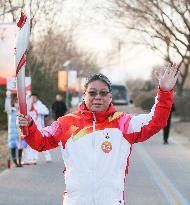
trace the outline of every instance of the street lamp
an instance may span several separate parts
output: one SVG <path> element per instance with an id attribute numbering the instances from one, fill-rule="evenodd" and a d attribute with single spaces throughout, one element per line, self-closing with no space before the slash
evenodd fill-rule
<path id="1" fill-rule="evenodd" d="M 69 88 L 68 83 L 69 83 L 68 79 L 69 75 L 68 74 L 69 68 L 71 64 L 71 60 L 69 60 L 71 59 L 67 60 L 63 63 L 63 67 L 67 68 L 66 69 L 67 76 L 66 89 L 66 100 L 65 98 L 66 102 L 67 107 L 69 107 Z"/>
<path id="2" fill-rule="evenodd" d="M 64 67 L 68 67 L 71 63 L 71 62 L 70 58 L 69 60 L 66 60 L 63 65 Z"/>

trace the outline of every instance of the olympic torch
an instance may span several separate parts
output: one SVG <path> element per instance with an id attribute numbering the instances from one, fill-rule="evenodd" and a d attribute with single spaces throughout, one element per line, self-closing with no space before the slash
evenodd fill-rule
<path id="1" fill-rule="evenodd" d="M 26 55 L 29 39 L 30 27 L 29 20 L 26 15 L 22 12 L 21 13 L 21 14 L 19 22 L 17 24 L 18 29 L 19 29 L 16 39 L 15 58 L 16 75 L 17 83 L 17 93 L 19 105 L 20 113 L 24 115 L 28 114 L 27 113 L 26 95 L 25 82 L 25 75 L 26 59 Z M 28 131 L 27 127 L 23 127 L 22 131 L 23 135 L 27 135 Z"/>

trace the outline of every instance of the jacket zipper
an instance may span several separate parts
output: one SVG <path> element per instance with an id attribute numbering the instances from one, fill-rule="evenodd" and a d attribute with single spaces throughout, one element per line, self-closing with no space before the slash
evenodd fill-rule
<path id="1" fill-rule="evenodd" d="M 92 192 L 93 196 L 93 203 L 94 205 L 96 204 L 95 199 L 95 180 L 96 182 L 95 177 L 95 158 L 96 160 L 95 151 L 95 138 L 96 124 L 96 117 L 94 113 L 92 113 L 93 115 L 93 131 L 92 140 L 93 154 L 93 171 L 92 175 L 93 179 L 93 194 Z"/>

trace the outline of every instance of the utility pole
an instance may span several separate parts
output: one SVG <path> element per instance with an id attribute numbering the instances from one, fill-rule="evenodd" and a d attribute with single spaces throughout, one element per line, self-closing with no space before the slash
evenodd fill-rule
<path id="1" fill-rule="evenodd" d="M 66 102 L 67 107 L 69 107 L 69 86 L 68 85 L 69 81 L 68 77 L 69 79 L 69 75 L 68 75 L 71 63 L 71 62 L 70 58 L 69 60 L 65 61 L 63 65 L 64 68 L 65 66 L 66 70 L 67 77 L 66 80 L 67 78 L 66 87 L 66 100 L 65 98 Z"/>

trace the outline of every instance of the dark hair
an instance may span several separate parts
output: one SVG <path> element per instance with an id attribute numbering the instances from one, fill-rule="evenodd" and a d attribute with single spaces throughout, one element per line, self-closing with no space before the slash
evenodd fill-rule
<path id="1" fill-rule="evenodd" d="M 13 107 L 15 103 L 18 98 L 17 99 L 17 94 L 14 94 L 14 92 L 11 96 L 11 106 Z"/>
<path id="2" fill-rule="evenodd" d="M 92 82 L 98 80 L 103 82 L 108 86 L 110 93 L 112 89 L 111 88 L 111 82 L 110 81 L 105 75 L 101 74 L 95 74 L 93 75 L 92 75 L 88 77 L 84 86 L 85 89 L 87 89 L 88 85 Z"/>
<path id="3" fill-rule="evenodd" d="M 34 96 L 38 98 L 38 94 L 36 93 L 31 93 L 31 96 Z"/>

